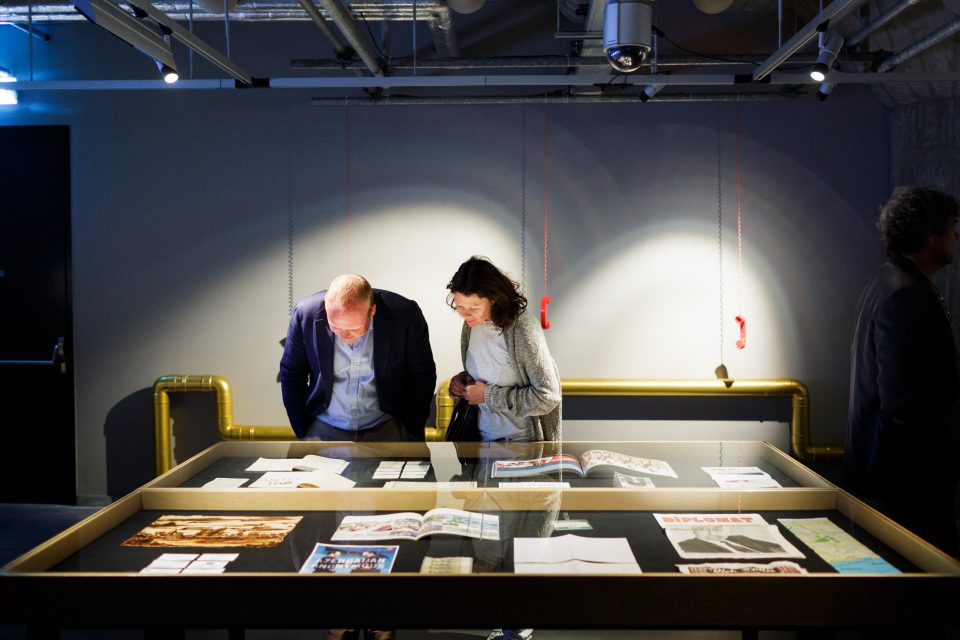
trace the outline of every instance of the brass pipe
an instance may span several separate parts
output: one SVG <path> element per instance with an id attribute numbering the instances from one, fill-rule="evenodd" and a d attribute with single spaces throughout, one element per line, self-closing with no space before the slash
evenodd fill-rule
<path id="1" fill-rule="evenodd" d="M 809 396 L 806 386 L 798 380 L 788 379 L 735 380 L 729 379 L 675 380 L 592 379 L 563 379 L 561 383 L 562 395 L 628 396 L 751 396 L 756 397 L 791 396 L 790 442 L 792 451 L 799 459 L 806 461 L 833 459 L 842 456 L 843 448 L 839 445 L 814 445 L 810 443 L 809 422 Z M 220 436 L 228 440 L 295 440 L 295 434 L 290 426 L 242 426 L 233 424 L 231 387 L 226 379 L 216 375 L 172 375 L 159 377 L 154 385 L 154 405 L 157 471 L 159 475 L 171 469 L 171 431 L 169 419 L 169 392 L 215 392 L 217 396 L 217 419 Z M 437 419 L 435 427 L 426 429 L 426 440 L 443 441 L 454 403 L 447 393 L 449 381 L 442 381 L 436 396 Z"/>
<path id="2" fill-rule="evenodd" d="M 158 476 L 171 468 L 172 451 L 171 444 L 171 430 L 169 416 L 169 393 L 184 392 L 216 392 L 217 426 L 222 438 L 228 440 L 296 440 L 295 434 L 290 426 L 258 426 L 233 424 L 232 407 L 232 391 L 229 383 L 225 378 L 215 375 L 169 375 L 158 378 L 154 384 L 154 406 L 156 453 L 156 465 Z"/>
<path id="3" fill-rule="evenodd" d="M 809 395 L 806 386 L 798 380 L 786 379 L 735 380 L 729 379 L 677 380 L 592 379 L 562 379 L 561 383 L 562 395 L 599 396 L 747 396 L 755 397 L 791 396 L 790 442 L 793 453 L 800 459 L 806 461 L 833 459 L 842 456 L 843 448 L 838 445 L 814 445 L 810 443 L 809 420 Z M 453 403 L 445 393 L 448 382 L 444 382 L 437 396 L 437 440 L 443 440 Z M 441 410 L 441 402 L 444 397 L 449 405 L 445 412 Z"/>

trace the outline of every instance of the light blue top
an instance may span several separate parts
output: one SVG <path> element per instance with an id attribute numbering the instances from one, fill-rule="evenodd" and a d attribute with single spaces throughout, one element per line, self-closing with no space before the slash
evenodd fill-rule
<path id="1" fill-rule="evenodd" d="M 494 325 L 492 321 L 486 321 L 471 331 L 466 358 L 466 370 L 475 380 L 502 387 L 516 387 L 519 383 L 519 379 L 514 370 L 503 332 Z M 525 441 L 530 440 L 532 435 L 523 416 L 508 412 L 493 411 L 487 402 L 479 404 L 480 411 L 478 424 L 482 439 L 486 441 L 505 439 Z"/>
<path id="2" fill-rule="evenodd" d="M 317 418 L 330 425 L 343 430 L 358 431 L 373 427 L 390 417 L 380 410 L 377 395 L 377 388 L 373 365 L 373 327 L 371 323 L 370 329 L 360 338 L 352 344 L 348 344 L 333 334 L 334 349 L 333 370 L 334 379 L 329 407 Z"/>

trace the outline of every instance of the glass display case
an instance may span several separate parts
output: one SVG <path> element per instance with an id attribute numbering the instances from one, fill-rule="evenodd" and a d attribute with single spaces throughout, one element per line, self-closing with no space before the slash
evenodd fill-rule
<path id="1" fill-rule="evenodd" d="M 216 444 L 8 565 L 0 581 L 0 594 L 15 623 L 64 627 L 168 627 L 311 628 L 338 627 L 395 628 L 482 627 L 593 628 L 785 628 L 944 625 L 952 622 L 948 603 L 960 596 L 960 564 L 833 485 L 781 451 L 763 442 L 366 443 L 286 442 L 224 442 Z M 79 606 L 77 594 L 104 602 L 104 607 Z M 150 623 L 149 611 L 163 612 Z"/>

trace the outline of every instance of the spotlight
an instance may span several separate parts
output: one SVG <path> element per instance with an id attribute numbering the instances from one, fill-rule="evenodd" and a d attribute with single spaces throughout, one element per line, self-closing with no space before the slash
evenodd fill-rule
<path id="1" fill-rule="evenodd" d="M 821 84 L 816 97 L 820 101 L 825 101 L 829 96 L 832 92 L 834 88 L 834 83 L 825 82 Z"/>
<path id="2" fill-rule="evenodd" d="M 176 69 L 160 61 L 155 61 L 162 76 L 165 83 L 172 84 L 179 80 L 179 74 Z"/>
<path id="3" fill-rule="evenodd" d="M 611 66 L 619 72 L 628 73 L 635 71 L 641 66 L 651 50 L 652 12 L 652 0 L 608 0 L 604 10 L 604 51 Z"/>
<path id="4" fill-rule="evenodd" d="M 826 76 L 834 62 L 844 42 L 844 38 L 835 32 L 829 32 L 824 39 L 821 33 L 821 41 L 817 60 L 810 72 L 811 79 L 817 82 L 823 82 L 826 78 Z"/>
<path id="5" fill-rule="evenodd" d="M 643 102 L 647 102 L 650 98 L 654 97 L 665 86 L 662 84 L 651 84 L 645 86 L 639 95 L 639 99 Z"/>
<path id="6" fill-rule="evenodd" d="M 14 105 L 18 104 L 18 98 L 17 91 L 14 89 L 0 88 L 0 105 Z M 0 87 L 8 83 L 16 83 L 17 79 L 8 68 L 0 67 Z"/>

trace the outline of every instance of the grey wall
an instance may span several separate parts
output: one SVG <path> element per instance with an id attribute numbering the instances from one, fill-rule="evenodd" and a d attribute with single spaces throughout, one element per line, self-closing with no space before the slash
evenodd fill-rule
<path id="1" fill-rule="evenodd" d="M 543 294 L 544 126 L 549 117 L 548 168 L 550 347 L 565 377 L 710 378 L 722 357 L 733 377 L 798 378 L 810 386 L 813 441 L 841 441 L 853 315 L 859 290 L 883 257 L 872 221 L 890 189 L 889 116 L 868 92 L 845 87 L 824 104 L 812 100 L 700 104 L 577 105 L 527 106 L 310 107 L 308 93 L 272 91 L 35 92 L 22 95 L 19 108 L 0 110 L 0 124 L 71 124 L 78 452 L 78 493 L 85 497 L 107 494 L 108 415 L 133 399 L 147 407 L 147 389 L 160 374 L 215 373 L 226 377 L 235 389 L 234 418 L 238 424 L 285 424 L 276 375 L 290 301 L 310 293 L 347 268 L 417 300 L 425 310 L 440 377 L 458 372 L 458 319 L 444 303 L 445 284 L 460 262 L 473 254 L 484 254 L 524 282 L 534 307 Z M 743 243 L 741 283 L 737 246 L 736 148 L 740 159 Z M 748 320 L 748 348 L 737 351 L 735 315 L 742 312 Z M 718 174 L 722 219 L 722 284 L 718 231 Z M 349 236 L 345 209 L 347 149 L 349 153 Z M 149 425 L 128 425 L 150 439 Z"/>

